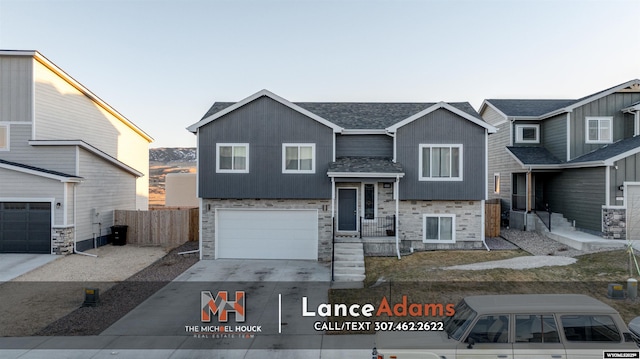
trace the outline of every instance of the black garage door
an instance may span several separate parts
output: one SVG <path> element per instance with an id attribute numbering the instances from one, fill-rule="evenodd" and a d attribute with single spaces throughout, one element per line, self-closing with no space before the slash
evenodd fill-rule
<path id="1" fill-rule="evenodd" d="M 0 253 L 51 253 L 51 203 L 4 202 L 0 202 Z"/>

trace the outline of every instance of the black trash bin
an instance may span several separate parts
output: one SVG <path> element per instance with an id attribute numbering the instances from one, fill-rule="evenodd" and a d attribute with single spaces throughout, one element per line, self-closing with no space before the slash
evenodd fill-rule
<path id="1" fill-rule="evenodd" d="M 111 227 L 111 241 L 113 245 L 117 245 L 121 246 L 126 244 L 128 226 L 124 225 L 117 225 Z"/>

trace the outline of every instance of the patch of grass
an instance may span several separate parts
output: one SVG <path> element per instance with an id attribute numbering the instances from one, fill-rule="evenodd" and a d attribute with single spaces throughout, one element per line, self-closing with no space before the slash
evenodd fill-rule
<path id="1" fill-rule="evenodd" d="M 636 316 L 640 316 L 640 301 L 632 302 L 628 300 L 612 300 L 606 297 L 609 283 L 621 283 L 626 287 L 626 282 L 629 277 L 628 254 L 623 250 L 603 252 L 579 256 L 575 264 L 564 266 L 553 266 L 522 270 L 507 269 L 501 268 L 475 271 L 465 270 L 445 270 L 441 267 L 528 256 L 526 252 L 519 250 L 508 251 L 445 251 L 423 252 L 404 257 L 400 261 L 396 258 L 366 257 L 366 277 L 363 289 L 332 289 L 329 295 L 331 303 L 371 303 L 377 307 L 384 296 L 392 305 L 402 302 L 402 297 L 406 296 L 412 303 L 456 303 L 465 296 L 473 295 L 494 294 L 572 293 L 589 295 L 606 303 L 617 309 L 627 323 Z M 408 318 L 387 318 L 391 320 L 405 320 Z"/>

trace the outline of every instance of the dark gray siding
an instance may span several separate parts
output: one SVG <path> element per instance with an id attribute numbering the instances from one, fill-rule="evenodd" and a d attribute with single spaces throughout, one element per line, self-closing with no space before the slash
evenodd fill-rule
<path id="1" fill-rule="evenodd" d="M 393 158 L 393 138 L 386 135 L 338 135 L 336 138 L 336 157 L 382 157 Z"/>
<path id="2" fill-rule="evenodd" d="M 485 166 L 485 129 L 444 109 L 439 109 L 398 129 L 396 142 L 397 150 L 397 162 L 403 166 L 405 175 L 400 181 L 400 199 L 405 200 L 479 200 L 485 198 L 485 181 L 486 177 Z M 419 144 L 463 144 L 463 181 L 419 181 Z"/>
<path id="3" fill-rule="evenodd" d="M 604 167 L 593 167 L 595 168 L 566 169 L 561 173 L 556 176 L 551 177 L 545 185 L 548 200 L 552 211 L 564 214 L 565 218 L 576 221 L 576 227 L 601 232 L 601 219 L 602 207 L 605 203 L 605 172 Z"/>
<path id="4" fill-rule="evenodd" d="M 546 149 L 550 151 L 555 157 L 562 161 L 566 161 L 566 151 L 567 147 L 566 144 L 567 138 L 566 134 L 567 114 L 562 114 L 546 120 L 541 123 L 541 142 Z"/>
<path id="5" fill-rule="evenodd" d="M 328 164 L 332 160 L 333 140 L 333 130 L 267 97 L 263 96 L 228 114 L 209 123 L 199 129 L 199 198 L 285 198 L 312 199 L 331 198 L 331 184 L 327 174 Z M 315 174 L 282 174 L 282 143 L 315 143 Z M 216 143 L 249 143 L 249 173 L 216 173 Z"/>
<path id="6" fill-rule="evenodd" d="M 542 127 L 540 121 L 530 120 L 517 120 L 519 121 L 514 121 L 511 125 L 512 136 L 513 142 L 513 146 L 524 147 L 540 147 L 543 142 L 543 134 Z M 516 126 L 519 125 L 539 125 L 539 143 L 535 143 L 517 142 L 517 135 Z"/>
<path id="7" fill-rule="evenodd" d="M 640 154 L 635 154 L 615 162 L 615 166 L 610 168 L 610 205 L 623 205 L 623 201 L 616 201 L 614 197 L 623 197 L 624 193 L 618 189 L 625 182 L 640 182 Z"/>
<path id="8" fill-rule="evenodd" d="M 571 114 L 571 142 L 570 155 L 572 159 L 575 158 L 604 146 L 603 144 L 585 144 L 585 117 L 592 116 L 613 116 L 613 141 L 633 136 L 633 116 L 629 114 L 624 114 L 619 110 L 639 101 L 640 101 L 640 93 L 615 93 L 610 95 L 576 108 Z"/>

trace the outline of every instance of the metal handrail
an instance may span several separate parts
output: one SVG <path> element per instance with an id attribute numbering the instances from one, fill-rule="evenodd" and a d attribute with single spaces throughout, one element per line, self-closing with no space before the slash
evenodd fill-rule
<path id="1" fill-rule="evenodd" d="M 382 237 L 395 236 L 396 228 L 396 222 L 395 215 L 388 216 L 380 217 L 375 217 L 371 219 L 365 219 L 362 217 L 360 217 L 360 225 L 359 232 L 360 238 L 367 237 Z"/>

